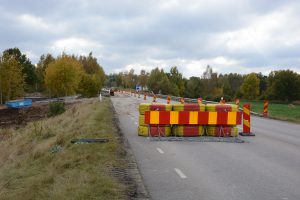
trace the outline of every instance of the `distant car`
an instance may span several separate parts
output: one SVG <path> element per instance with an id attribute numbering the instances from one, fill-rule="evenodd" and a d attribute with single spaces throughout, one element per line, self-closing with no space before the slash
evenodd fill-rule
<path id="1" fill-rule="evenodd" d="M 110 96 L 114 96 L 114 90 L 112 89 L 110 89 Z"/>
<path id="2" fill-rule="evenodd" d="M 104 88 L 102 89 L 101 90 L 101 95 L 104 96 L 109 97 L 110 95 L 110 91 L 108 89 Z"/>

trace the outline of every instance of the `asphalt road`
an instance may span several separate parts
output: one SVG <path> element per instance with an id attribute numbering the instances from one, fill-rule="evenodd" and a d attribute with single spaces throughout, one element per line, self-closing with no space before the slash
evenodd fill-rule
<path id="1" fill-rule="evenodd" d="M 145 185 L 149 192 L 153 200 L 201 200 L 300 200 L 300 125 L 290 123 L 256 117 L 251 116 L 252 124 L 252 130 L 257 136 L 244 138 L 248 143 L 224 143 L 202 142 L 183 142 L 151 141 L 144 137 L 137 136 L 138 116 L 138 106 L 140 102 L 145 102 L 142 97 L 140 99 L 123 94 L 117 94 L 111 98 L 119 118 L 121 129 L 128 141 L 134 154 Z M 165 102 L 167 100 L 158 100 Z"/>

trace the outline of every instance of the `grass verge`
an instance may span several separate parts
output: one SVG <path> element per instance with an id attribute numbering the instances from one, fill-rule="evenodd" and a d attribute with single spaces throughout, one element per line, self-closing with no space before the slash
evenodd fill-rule
<path id="1" fill-rule="evenodd" d="M 295 122 L 300 123 L 300 107 L 299 105 L 285 104 L 273 103 L 269 103 L 269 117 L 282 120 Z M 263 101 L 257 101 L 241 100 L 240 103 L 241 106 L 246 103 L 250 103 L 251 109 L 251 111 L 258 112 L 256 113 L 262 114 L 263 112 Z"/>
<path id="2" fill-rule="evenodd" d="M 24 200 L 35 199 L 43 200 L 80 199 L 97 199 L 101 200 L 114 199 L 127 199 L 127 186 L 115 176 L 113 174 L 114 169 L 124 169 L 127 167 L 124 159 L 120 159 L 118 152 L 121 147 L 119 136 L 113 120 L 113 113 L 110 107 L 110 101 L 107 99 L 102 102 L 93 99 L 76 105 L 62 114 L 58 116 L 43 120 L 29 123 L 26 127 L 17 130 L 9 129 L 0 129 L 1 140 L 0 145 L 0 199 L 11 200 L 20 199 Z M 107 143 L 77 144 L 71 144 L 70 141 L 75 138 L 107 138 L 111 141 Z"/>

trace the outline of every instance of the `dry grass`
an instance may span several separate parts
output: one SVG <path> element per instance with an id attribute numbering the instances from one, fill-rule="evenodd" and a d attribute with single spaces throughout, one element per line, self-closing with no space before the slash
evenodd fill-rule
<path id="1" fill-rule="evenodd" d="M 122 199 L 126 198 L 126 187 L 118 179 L 111 176 L 111 171 L 115 168 L 123 168 L 127 165 L 118 158 L 117 152 L 120 145 L 118 138 L 117 131 L 113 122 L 113 114 L 110 109 L 110 103 L 108 99 L 101 103 L 94 99 L 77 105 L 58 116 L 44 120 L 30 123 L 25 127 L 18 130 L 6 129 L 0 130 L 1 141 L 0 146 L 0 199 L 13 200 L 20 199 L 24 200 L 35 199 L 47 199 L 51 200 L 72 199 Z M 98 138 L 100 137 L 110 138 L 110 142 L 99 144 L 71 144 L 70 141 L 75 138 Z M 57 150 L 56 154 L 51 152 Z"/>

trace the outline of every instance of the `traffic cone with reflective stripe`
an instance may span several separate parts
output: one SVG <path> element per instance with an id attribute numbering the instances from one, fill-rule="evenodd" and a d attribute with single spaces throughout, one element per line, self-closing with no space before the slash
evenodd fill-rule
<path id="1" fill-rule="evenodd" d="M 184 98 L 181 98 L 180 100 L 181 104 L 184 104 L 185 103 Z"/>
<path id="2" fill-rule="evenodd" d="M 156 102 L 156 95 L 154 95 L 153 98 L 153 102 Z"/>
<path id="3" fill-rule="evenodd" d="M 198 98 L 198 104 L 202 104 L 202 98 L 200 98 L 202 97 Z"/>
<path id="4" fill-rule="evenodd" d="M 171 98 L 169 95 L 167 98 L 167 104 L 170 104 Z"/>

